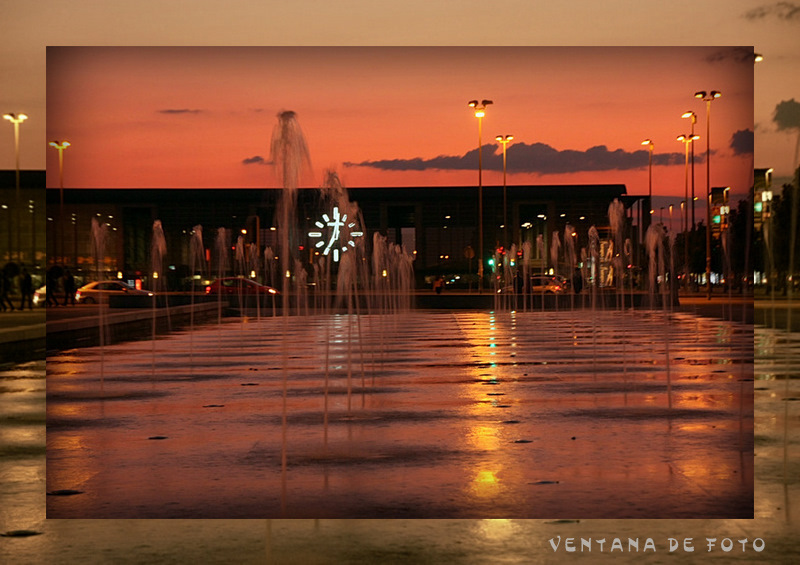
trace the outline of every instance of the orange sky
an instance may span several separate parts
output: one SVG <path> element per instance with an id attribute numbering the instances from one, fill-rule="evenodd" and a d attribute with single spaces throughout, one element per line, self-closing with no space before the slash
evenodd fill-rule
<path id="1" fill-rule="evenodd" d="M 509 145 L 509 183 L 625 183 L 630 194 L 647 194 L 647 157 L 640 141 L 648 137 L 655 141 L 656 161 L 670 157 L 674 165 L 654 167 L 654 195 L 684 196 L 683 146 L 674 137 L 689 130 L 689 122 L 679 116 L 688 109 L 697 112 L 698 156 L 705 151 L 705 104 L 691 96 L 699 88 L 721 90 L 724 96 L 712 104 L 712 185 L 732 185 L 732 192 L 743 194 L 752 182 L 752 151 L 735 156 L 730 144 L 735 131 L 753 131 L 753 66 L 735 48 L 325 48 L 47 48 L 47 139 L 67 139 L 73 144 L 65 153 L 65 187 L 267 187 L 277 185 L 270 166 L 243 163 L 244 159 L 269 158 L 269 140 L 279 110 L 295 110 L 308 142 L 313 168 L 305 184 L 320 185 L 325 169 L 336 168 L 347 186 L 475 185 L 478 173 L 469 161 L 451 170 L 429 167 L 420 171 L 384 170 L 371 166 L 344 166 L 348 163 L 452 157 L 455 162 L 477 148 L 478 127 L 466 102 L 473 98 L 494 100 L 483 122 L 483 144 L 493 143 L 496 134 L 514 134 L 516 147 Z M 521 151 L 541 143 L 558 152 L 573 150 L 567 169 L 576 173 L 544 173 Z M 608 170 L 586 165 L 583 152 L 596 145 L 624 155 L 626 165 Z M 484 184 L 502 184 L 501 155 L 491 160 L 491 148 L 484 152 Z M 58 186 L 57 152 L 48 152 L 48 187 Z M 696 191 L 705 190 L 705 164 L 696 164 Z M 512 172 L 526 167 L 534 172 Z"/>

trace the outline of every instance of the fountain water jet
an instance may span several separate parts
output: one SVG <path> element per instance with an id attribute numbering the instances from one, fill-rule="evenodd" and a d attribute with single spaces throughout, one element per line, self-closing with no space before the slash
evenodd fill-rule
<path id="1" fill-rule="evenodd" d="M 612 232 L 614 249 L 613 258 L 613 265 L 614 277 L 616 281 L 617 297 L 617 307 L 624 310 L 623 277 L 622 259 L 625 217 L 625 210 L 624 206 L 616 197 L 610 204 L 608 210 L 608 216 Z M 620 305 L 620 294 L 622 299 L 622 305 Z"/>
<path id="2" fill-rule="evenodd" d="M 152 378 L 155 379 L 156 337 L 157 339 L 157 300 L 159 291 L 166 290 L 163 274 L 163 259 L 167 252 L 166 242 L 161 222 L 160 220 L 154 220 L 151 247 L 151 269 L 153 291 L 152 304 L 152 330 L 153 334 L 152 345 Z M 164 294 L 165 306 L 167 306 L 166 301 L 166 294 Z M 168 307 L 166 310 L 168 316 Z"/>
<path id="3" fill-rule="evenodd" d="M 288 324 L 291 269 L 293 257 L 290 251 L 296 246 L 289 245 L 292 239 L 298 186 L 301 175 L 310 168 L 310 158 L 306 142 L 294 111 L 283 111 L 278 114 L 278 122 L 273 130 L 270 149 L 271 159 L 282 189 L 282 195 L 279 207 L 278 229 L 281 247 L 282 311 L 283 324 L 282 339 L 282 438 L 281 461 L 282 493 L 281 500 L 282 508 L 285 511 L 287 459 L 287 404 L 288 382 Z"/>
<path id="4" fill-rule="evenodd" d="M 99 221 L 93 217 L 91 221 L 92 237 L 92 252 L 95 268 L 95 277 L 100 282 L 102 274 L 102 266 L 104 262 L 105 248 L 108 230 L 108 225 Z M 104 363 L 105 323 L 104 319 L 105 315 L 101 287 L 98 313 L 100 356 L 100 365 L 101 391 L 104 383 Z"/>
<path id="5" fill-rule="evenodd" d="M 558 270 L 559 252 L 561 248 L 561 243 L 559 237 L 558 231 L 553 231 L 552 236 L 551 247 L 550 251 L 551 259 L 555 275 L 558 275 Z M 554 293 L 554 302 L 556 311 L 558 311 L 558 296 Z"/>
<path id="6" fill-rule="evenodd" d="M 202 236 L 202 225 L 197 225 L 193 227 L 190 243 L 190 252 L 191 296 L 190 327 L 190 368 L 193 369 L 194 365 L 193 357 L 194 353 L 193 341 L 194 325 L 194 307 L 196 290 L 195 285 L 196 275 L 199 269 L 201 278 L 204 271 L 203 266 L 205 259 L 205 251 Z"/>

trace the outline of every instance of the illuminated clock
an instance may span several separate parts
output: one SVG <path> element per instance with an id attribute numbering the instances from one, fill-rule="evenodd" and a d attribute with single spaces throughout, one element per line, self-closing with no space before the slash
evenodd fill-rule
<path id="1" fill-rule="evenodd" d="M 322 219 L 314 222 L 319 231 L 311 231 L 307 234 L 310 238 L 319 240 L 314 245 L 320 252 L 324 256 L 332 255 L 334 261 L 338 262 L 341 254 L 356 246 L 354 238 L 364 236 L 362 231 L 351 231 L 357 224 L 352 221 L 348 222 L 347 214 L 340 215 L 339 207 L 334 207 L 330 216 L 326 213 L 322 215 Z"/>

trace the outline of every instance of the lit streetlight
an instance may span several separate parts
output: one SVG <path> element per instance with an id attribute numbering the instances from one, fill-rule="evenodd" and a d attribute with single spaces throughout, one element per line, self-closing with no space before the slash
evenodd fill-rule
<path id="1" fill-rule="evenodd" d="M 691 229 L 694 229 L 695 223 L 695 192 L 694 153 L 694 145 L 692 142 L 691 147 L 691 224 Z M 696 114 L 692 111 L 688 111 L 681 115 L 682 118 L 690 119 L 691 125 L 690 135 L 694 136 L 694 129 L 697 119 Z"/>
<path id="2" fill-rule="evenodd" d="M 56 148 L 58 151 L 59 163 L 59 183 L 60 205 L 59 213 L 60 247 L 61 251 L 60 255 L 62 263 L 65 262 L 64 243 L 64 219 L 63 170 L 63 151 L 71 145 L 68 141 L 59 141 L 57 140 L 49 142 L 49 146 Z"/>
<path id="3" fill-rule="evenodd" d="M 503 160 L 503 227 L 504 245 L 508 246 L 507 228 L 508 224 L 507 211 L 507 184 L 506 180 L 507 166 L 507 146 L 509 142 L 513 140 L 513 135 L 507 135 L 503 136 L 499 135 L 495 139 L 502 144 Z"/>
<path id="4" fill-rule="evenodd" d="M 14 127 L 15 157 L 15 168 L 16 172 L 15 179 L 16 192 L 15 201 L 16 241 L 16 252 L 17 260 L 21 259 L 20 211 L 21 206 L 20 199 L 20 161 L 19 138 L 19 125 L 29 117 L 23 113 L 17 114 L 11 113 L 7 113 L 2 117 L 12 123 Z M 11 255 L 11 248 L 9 248 L 9 260 Z"/>
<path id="5" fill-rule="evenodd" d="M 486 107 L 494 102 L 485 99 L 480 102 L 473 100 L 467 103 L 474 110 L 474 114 L 478 121 L 478 184 L 479 192 L 478 196 L 479 204 L 478 214 L 479 218 L 479 293 L 482 291 L 483 285 L 483 211 L 482 184 L 482 120 L 485 115 Z"/>
<path id="6" fill-rule="evenodd" d="M 652 170 L 654 145 L 653 141 L 649 139 L 646 139 L 641 142 L 641 145 L 646 145 L 648 148 L 649 157 L 648 162 L 648 202 L 647 220 L 648 227 L 651 223 L 654 212 L 652 205 Z M 640 250 L 644 243 L 644 218 L 642 215 L 640 206 L 639 236 L 640 244 Z"/>
<path id="7" fill-rule="evenodd" d="M 684 210 L 684 202 L 688 202 L 689 172 L 689 145 L 694 143 L 691 143 L 700 137 L 698 135 L 690 134 L 682 134 L 677 137 L 677 141 L 684 143 L 685 147 L 685 198 L 681 205 L 684 234 L 685 272 L 685 276 L 688 276 L 688 240 L 689 226 L 688 209 Z"/>
<path id="8" fill-rule="evenodd" d="M 649 213 L 651 216 L 654 212 L 654 209 L 652 207 L 652 167 L 654 144 L 650 139 L 646 139 L 640 143 L 643 145 L 647 145 L 649 153 L 648 170 L 649 173 L 648 178 L 648 196 L 649 200 L 648 205 L 649 209 Z"/>
<path id="9" fill-rule="evenodd" d="M 707 172 L 706 177 L 707 199 L 706 222 L 706 275 L 707 297 L 710 301 L 712 288 L 711 285 L 711 203 L 710 164 L 710 124 L 711 102 L 721 96 L 721 92 L 714 90 L 709 92 L 703 91 L 696 92 L 694 96 L 706 102 L 707 128 L 706 142 L 707 140 L 706 165 Z"/>

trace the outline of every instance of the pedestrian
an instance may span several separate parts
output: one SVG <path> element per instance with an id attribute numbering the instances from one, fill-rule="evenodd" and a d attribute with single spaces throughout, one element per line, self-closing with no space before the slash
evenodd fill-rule
<path id="1" fill-rule="evenodd" d="M 69 269 L 66 269 L 63 277 L 64 295 L 65 293 L 64 304 L 66 306 L 70 304 L 74 306 L 75 304 L 75 282 L 74 278 Z"/>
<path id="2" fill-rule="evenodd" d="M 441 294 L 444 288 L 444 281 L 441 275 L 437 275 L 433 283 L 433 287 L 436 294 Z"/>
<path id="3" fill-rule="evenodd" d="M 515 294 L 520 295 L 523 293 L 524 287 L 524 281 L 519 269 L 517 269 L 514 274 L 513 278 L 513 282 L 514 290 Z"/>
<path id="4" fill-rule="evenodd" d="M 573 289 L 575 294 L 580 294 L 582 290 L 583 286 L 583 280 L 580 269 L 576 268 L 573 274 Z"/>
<path id="5" fill-rule="evenodd" d="M 31 312 L 33 309 L 33 304 L 32 300 L 33 296 L 33 285 L 32 276 L 24 266 L 19 276 L 20 284 L 21 299 L 20 302 L 20 310 L 22 311 L 27 303 Z"/>
<path id="6" fill-rule="evenodd" d="M 0 272 L 0 308 L 1 306 L 4 313 L 8 308 L 11 311 L 15 309 L 11 301 L 8 296 L 8 294 L 11 288 L 11 281 L 7 274 L 3 271 L 4 272 Z M 6 305 L 7 302 L 8 307 Z"/>
<path id="7" fill-rule="evenodd" d="M 59 278 L 56 273 L 55 268 L 52 268 L 46 272 L 46 306 L 58 306 L 59 304 L 56 296 L 56 292 L 58 285 Z"/>

